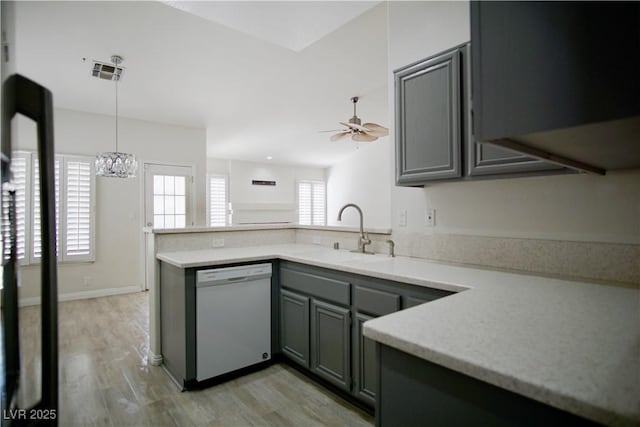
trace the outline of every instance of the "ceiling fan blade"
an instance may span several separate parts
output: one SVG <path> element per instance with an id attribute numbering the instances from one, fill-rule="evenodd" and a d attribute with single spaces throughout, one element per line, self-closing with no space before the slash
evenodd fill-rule
<path id="1" fill-rule="evenodd" d="M 337 132 L 341 132 L 346 130 L 344 129 L 336 129 L 332 130 L 325 130 L 317 131 L 320 133 Z"/>
<path id="2" fill-rule="evenodd" d="M 375 123 L 365 123 L 363 126 L 368 129 L 367 130 L 366 132 L 372 135 L 379 137 L 388 136 L 389 132 L 388 128 L 386 128 L 382 126 Z"/>
<path id="3" fill-rule="evenodd" d="M 374 141 L 378 139 L 378 137 L 367 133 L 357 133 L 353 134 L 352 138 L 354 141 L 365 142 L 369 142 Z"/>
<path id="4" fill-rule="evenodd" d="M 350 131 L 342 131 L 342 132 L 335 134 L 330 137 L 330 141 L 336 141 L 343 138 L 344 137 L 349 134 L 350 134 Z"/>
<path id="5" fill-rule="evenodd" d="M 360 125 L 353 123 L 338 122 L 341 124 L 348 127 L 349 128 L 359 131 L 366 131 L 368 130 L 364 127 Z"/>

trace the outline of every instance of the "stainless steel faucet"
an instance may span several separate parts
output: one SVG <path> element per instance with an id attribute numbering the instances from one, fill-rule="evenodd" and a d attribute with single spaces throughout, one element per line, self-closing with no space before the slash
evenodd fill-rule
<path id="1" fill-rule="evenodd" d="M 341 221 L 343 212 L 346 208 L 351 207 L 355 208 L 358 211 L 360 220 L 360 235 L 358 243 L 358 251 L 366 254 L 366 246 L 372 243 L 367 233 L 364 232 L 363 223 L 363 213 L 361 209 L 358 205 L 351 203 L 345 205 L 340 209 L 338 214 L 337 221 Z"/>

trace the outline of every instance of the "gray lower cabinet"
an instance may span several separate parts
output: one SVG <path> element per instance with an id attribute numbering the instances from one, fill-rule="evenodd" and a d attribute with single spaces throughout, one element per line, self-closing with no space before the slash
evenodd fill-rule
<path id="1" fill-rule="evenodd" d="M 312 351 L 311 358 L 311 371 L 347 391 L 351 389 L 351 377 L 350 312 L 348 308 L 341 307 L 313 299 L 311 303 L 311 347 Z"/>
<path id="2" fill-rule="evenodd" d="M 379 379 L 376 412 L 376 426 L 428 426 L 439 427 L 493 426 L 498 427 L 588 426 L 592 427 L 598 425 L 590 421 L 471 377 L 376 342 L 378 359 Z"/>
<path id="3" fill-rule="evenodd" d="M 282 353 L 291 360 L 303 366 L 319 376 L 346 391 L 351 391 L 351 356 L 350 285 L 348 278 L 341 274 L 298 264 L 283 262 L 280 268 L 280 343 Z"/>
<path id="4" fill-rule="evenodd" d="M 356 397 L 372 405 L 375 405 L 377 382 L 377 377 L 376 350 L 374 341 L 364 336 L 362 331 L 364 322 L 375 318 L 358 312 L 355 319 L 355 338 L 354 342 L 355 362 L 355 393 Z"/>
<path id="5" fill-rule="evenodd" d="M 280 319 L 279 332 L 281 353 L 290 360 L 304 367 L 314 374 L 354 397 L 372 408 L 376 402 L 378 371 L 375 342 L 363 336 L 363 324 L 368 320 L 400 310 L 403 306 L 416 305 L 449 295 L 450 292 L 404 284 L 285 261 L 281 261 L 279 270 L 280 303 Z"/>
<path id="6" fill-rule="evenodd" d="M 430 299 L 425 298 L 421 297 L 411 296 L 407 296 L 404 301 L 403 309 L 409 308 L 423 304 L 430 301 Z"/>
<path id="7" fill-rule="evenodd" d="M 195 273 L 193 269 L 182 269 L 161 261 L 160 266 L 160 319 L 161 351 L 164 366 L 167 371 L 180 386 L 186 388 L 190 382 L 194 381 L 196 377 L 196 345 L 195 341 L 196 307 Z"/>
<path id="8" fill-rule="evenodd" d="M 280 290 L 280 333 L 281 351 L 291 359 L 305 367 L 310 368 L 309 353 L 309 331 L 310 319 L 309 315 L 310 301 L 308 297 L 285 290 Z"/>
<path id="9" fill-rule="evenodd" d="M 401 306 L 401 296 L 394 287 L 373 279 L 364 280 L 360 279 L 354 279 L 354 296 L 353 305 L 355 322 L 353 342 L 354 354 L 354 386 L 353 395 L 362 401 L 373 406 L 376 398 L 377 374 L 375 348 L 375 343 L 363 335 L 363 324 L 368 320 L 400 310 Z"/>

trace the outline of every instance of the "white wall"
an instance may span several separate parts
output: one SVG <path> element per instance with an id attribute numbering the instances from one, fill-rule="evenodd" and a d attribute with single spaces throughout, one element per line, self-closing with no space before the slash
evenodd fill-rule
<path id="1" fill-rule="evenodd" d="M 391 174 L 392 168 L 392 162 L 389 157 L 390 150 L 389 138 L 383 138 L 370 143 L 360 144 L 360 148 L 345 160 L 327 169 L 327 225 L 359 226 L 359 215 L 355 209 L 345 210 L 341 222 L 337 222 L 337 215 L 340 208 L 347 203 L 355 203 L 363 209 L 365 227 L 389 229 L 391 225 L 390 210 L 390 190 L 393 179 Z"/>
<path id="2" fill-rule="evenodd" d="M 96 178 L 96 261 L 92 263 L 59 264 L 59 293 L 92 292 L 116 288 L 140 287 L 143 279 L 142 238 L 142 193 L 141 184 L 142 170 L 135 179 L 118 179 Z M 205 130 L 120 118 L 119 123 L 119 150 L 136 154 L 139 161 L 151 161 L 195 165 L 196 220 L 198 225 L 204 225 L 206 154 Z M 95 156 L 99 151 L 114 151 L 114 117 L 60 109 L 54 111 L 55 150 L 60 153 Z M 17 149 L 35 150 L 36 146 L 35 126 L 28 119 L 19 119 L 17 133 Z M 27 267 L 22 270 L 22 282 L 21 297 L 32 297 L 38 295 L 39 267 Z M 84 277 L 90 277 L 91 286 L 83 286 Z"/>
<path id="3" fill-rule="evenodd" d="M 297 180 L 325 180 L 324 169 L 320 168 L 263 163 L 229 160 L 230 192 L 232 202 L 239 203 L 294 203 L 296 198 L 295 193 L 295 185 Z M 273 180 L 277 182 L 276 186 L 256 186 L 251 184 L 252 180 Z"/>
<path id="4" fill-rule="evenodd" d="M 469 13 L 469 2 L 435 2 L 388 2 L 388 51 L 389 71 L 388 75 L 389 111 L 394 112 L 394 83 L 393 70 L 470 40 Z M 427 206 L 427 198 L 423 189 L 417 188 L 395 187 L 392 180 L 390 198 L 392 229 L 396 232 L 426 232 L 424 222 Z M 407 227 L 398 227 L 400 210 L 407 210 Z M 389 147 L 391 161 L 395 160 L 394 141 L 394 134 L 389 137 L 392 142 Z M 395 129 L 394 114 L 390 114 L 391 126 Z M 395 177 L 395 166 L 392 162 L 391 168 Z"/>
<path id="5" fill-rule="evenodd" d="M 277 164 L 268 162 L 255 162 L 207 158 L 208 173 L 228 175 L 229 182 L 229 200 L 232 204 L 234 211 L 233 224 L 250 222 L 254 223 L 269 222 L 292 222 L 296 220 L 296 181 L 301 180 L 325 180 L 325 170 L 321 168 Z M 275 186 L 252 185 L 252 180 L 258 180 L 277 181 Z M 289 209 L 278 211 L 268 210 L 267 205 L 277 205 L 289 205 Z M 251 211 L 241 211 L 239 207 L 251 205 Z M 265 209 L 252 210 L 261 204 L 265 204 Z"/>
<path id="6" fill-rule="evenodd" d="M 604 177 L 581 175 L 566 175 L 496 180 L 435 183 L 423 188 L 403 188 L 392 186 L 391 191 L 393 233 L 446 233 L 506 237 L 516 237 L 624 243 L 640 243 L 640 170 L 613 172 Z M 393 70 L 410 63 L 427 57 L 470 39 L 468 2 L 388 2 L 389 16 L 389 109 L 393 112 Z M 426 228 L 424 221 L 427 208 L 436 208 L 436 228 Z M 398 214 L 401 209 L 407 209 L 407 227 L 398 227 Z M 371 186 L 371 194 L 377 194 L 379 188 Z M 389 145 L 391 159 L 393 154 L 393 144 Z"/>

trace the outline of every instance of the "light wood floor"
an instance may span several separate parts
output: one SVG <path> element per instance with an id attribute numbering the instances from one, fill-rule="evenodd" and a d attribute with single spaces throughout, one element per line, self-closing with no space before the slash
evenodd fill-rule
<path id="1" fill-rule="evenodd" d="M 192 392 L 180 392 L 161 368 L 149 365 L 147 360 L 148 340 L 148 293 L 133 294 L 59 303 L 60 383 L 60 425 L 106 425 L 117 426 L 130 425 L 227 426 L 264 425 L 283 426 L 370 426 L 373 421 L 371 417 L 308 379 L 290 367 L 278 364 L 263 370 L 204 390 Z M 21 322 L 23 365 L 31 382 L 24 384 L 21 395 L 23 403 L 34 402 L 39 385 L 33 383 L 33 378 L 39 378 L 39 316 L 37 306 L 21 309 Z"/>

